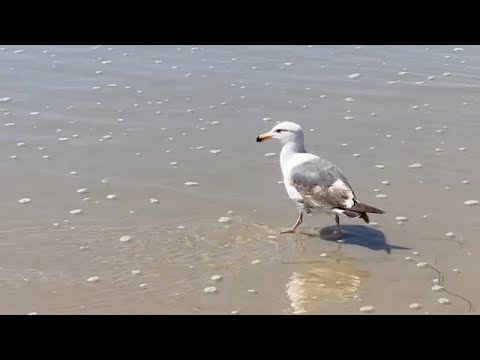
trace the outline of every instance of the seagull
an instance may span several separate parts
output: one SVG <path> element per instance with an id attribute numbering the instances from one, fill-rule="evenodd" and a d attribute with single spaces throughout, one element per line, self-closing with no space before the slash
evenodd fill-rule
<path id="1" fill-rule="evenodd" d="M 310 215 L 319 213 L 334 215 L 340 238 L 342 237 L 339 214 L 352 218 L 362 218 L 365 222 L 369 223 L 368 213 L 384 214 L 384 211 L 359 202 L 352 188 L 339 168 L 334 163 L 306 151 L 304 144 L 304 134 L 301 126 L 293 122 L 283 122 L 274 126 L 270 131 L 258 136 L 256 142 L 262 142 L 269 139 L 277 139 L 283 145 L 280 155 L 280 163 L 284 185 L 289 197 L 297 206 L 299 214 L 295 224 L 290 228 L 282 230 L 281 234 L 295 233 L 297 228 L 303 221 L 303 211 Z"/>

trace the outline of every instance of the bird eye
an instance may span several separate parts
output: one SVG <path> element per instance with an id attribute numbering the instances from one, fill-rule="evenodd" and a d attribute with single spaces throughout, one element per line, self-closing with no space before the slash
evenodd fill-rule
<path id="1" fill-rule="evenodd" d="M 274 132 L 279 133 L 280 133 L 284 130 L 281 129 L 278 129 Z"/>

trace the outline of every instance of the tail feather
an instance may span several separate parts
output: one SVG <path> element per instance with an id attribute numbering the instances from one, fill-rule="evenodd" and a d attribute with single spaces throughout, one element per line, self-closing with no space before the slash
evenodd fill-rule
<path id="1" fill-rule="evenodd" d="M 358 213 L 363 220 L 368 224 L 369 224 L 369 215 L 368 217 L 367 213 L 361 212 L 363 213 Z"/>

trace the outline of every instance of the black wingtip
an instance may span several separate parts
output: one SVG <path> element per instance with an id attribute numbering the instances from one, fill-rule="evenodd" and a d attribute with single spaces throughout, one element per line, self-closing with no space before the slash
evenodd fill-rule
<path id="1" fill-rule="evenodd" d="M 357 202 L 349 209 L 351 210 L 359 212 L 371 213 L 378 214 L 385 214 L 385 211 L 376 208 L 369 205 L 364 204 L 359 202 Z"/>

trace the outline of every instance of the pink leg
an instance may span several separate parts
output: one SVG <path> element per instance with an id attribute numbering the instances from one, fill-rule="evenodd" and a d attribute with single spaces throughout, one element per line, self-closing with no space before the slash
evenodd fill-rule
<path id="1" fill-rule="evenodd" d="M 342 234 L 340 224 L 340 219 L 338 214 L 335 214 L 335 219 L 338 229 L 339 239 L 343 238 L 342 237 Z"/>
<path id="2" fill-rule="evenodd" d="M 303 214 L 302 210 L 299 210 L 299 216 L 296 222 L 293 226 L 292 228 L 285 229 L 280 232 L 282 234 L 295 233 L 296 229 L 303 221 Z"/>

